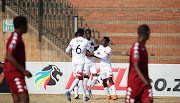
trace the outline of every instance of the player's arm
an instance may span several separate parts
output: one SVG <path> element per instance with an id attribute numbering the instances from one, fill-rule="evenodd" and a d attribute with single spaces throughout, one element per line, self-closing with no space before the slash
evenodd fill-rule
<path id="1" fill-rule="evenodd" d="M 140 58 L 139 51 L 139 47 L 137 46 L 136 45 L 133 49 L 131 58 L 133 63 L 134 68 L 136 72 L 141 79 L 145 85 L 149 86 L 150 84 L 151 83 L 147 80 L 146 80 L 144 76 L 140 70 L 139 66 Z"/>
<path id="2" fill-rule="evenodd" d="M 66 49 L 66 51 L 64 52 L 69 53 L 72 49 L 72 41 L 71 41 Z"/>
<path id="3" fill-rule="evenodd" d="M 134 62 L 133 67 L 134 65 L 134 68 L 138 75 L 146 86 L 150 86 L 150 84 L 149 80 L 145 79 L 145 78 L 141 71 L 140 70 L 139 65 L 138 67 L 138 62 Z"/>
<path id="4" fill-rule="evenodd" d="M 32 75 L 29 71 L 25 70 L 25 68 L 17 62 L 17 60 L 13 57 L 12 53 L 8 53 L 7 55 L 7 59 L 14 67 L 20 71 L 26 76 L 28 77 L 28 78 L 32 76 Z"/>
<path id="5" fill-rule="evenodd" d="M 99 45 L 97 49 L 96 47 L 96 49 L 92 54 L 92 52 L 87 55 L 89 56 L 93 56 L 99 59 L 101 59 L 95 56 L 94 55 L 94 54 L 98 54 L 100 52 L 99 49 Z"/>

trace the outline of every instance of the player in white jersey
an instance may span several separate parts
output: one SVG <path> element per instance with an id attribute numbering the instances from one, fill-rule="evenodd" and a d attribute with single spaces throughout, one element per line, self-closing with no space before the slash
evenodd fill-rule
<path id="1" fill-rule="evenodd" d="M 85 63 L 83 75 L 84 75 L 84 80 L 83 84 L 84 82 L 84 87 L 85 91 L 87 90 L 87 92 L 88 92 L 90 97 L 92 98 L 93 97 L 92 94 L 91 90 L 94 86 L 96 82 L 98 79 L 97 71 L 96 66 L 95 60 L 94 57 L 86 56 L 85 59 Z M 93 39 L 91 39 L 91 30 L 89 29 L 88 28 L 85 32 L 85 37 L 89 42 L 91 45 L 90 53 L 91 51 L 91 53 L 94 52 L 94 44 L 95 44 Z M 90 72 L 93 76 L 93 81 L 92 79 L 89 89 L 88 87 L 88 91 L 87 89 L 87 84 L 89 78 L 89 74 Z"/>
<path id="2" fill-rule="evenodd" d="M 69 44 L 67 48 L 66 49 L 66 53 L 69 53 L 72 49 L 72 60 L 73 68 L 76 68 L 76 78 L 73 82 L 71 86 L 67 92 L 66 91 L 67 98 L 70 102 L 71 100 L 70 94 L 72 90 L 76 87 L 80 80 L 83 80 L 82 73 L 83 75 L 84 64 L 85 62 L 86 50 L 90 50 L 91 47 L 87 39 L 83 38 L 84 32 L 84 30 L 82 29 L 78 29 L 77 33 L 77 37 L 72 39 Z M 83 98 L 86 102 L 87 101 L 90 99 L 86 96 L 86 92 L 84 91 L 84 87 L 82 82 L 80 86 L 83 88 Z"/>
<path id="3" fill-rule="evenodd" d="M 110 56 L 112 51 L 110 47 L 108 45 L 110 41 L 111 40 L 107 37 L 104 37 L 102 40 L 101 44 L 99 47 L 94 53 L 90 53 L 89 55 L 94 56 L 100 59 L 100 74 L 101 78 L 103 81 L 103 83 L 104 89 L 107 94 L 108 95 L 106 100 L 110 100 L 111 98 L 109 91 L 108 84 L 107 86 L 107 81 L 108 79 L 111 85 L 112 90 L 114 93 L 113 100 L 114 100 L 118 99 L 115 86 L 113 81 L 112 78 L 113 74 L 110 60 Z"/>

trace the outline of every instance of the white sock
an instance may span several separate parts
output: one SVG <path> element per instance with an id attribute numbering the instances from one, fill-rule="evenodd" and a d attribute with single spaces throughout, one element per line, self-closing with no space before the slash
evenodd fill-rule
<path id="1" fill-rule="evenodd" d="M 75 87 L 75 85 L 76 87 L 79 81 L 80 80 L 76 78 L 73 82 L 69 90 L 70 94 L 71 92 Z"/>
<path id="2" fill-rule="evenodd" d="M 110 88 L 106 87 L 104 89 L 107 95 L 110 96 L 109 89 Z"/>
<path id="3" fill-rule="evenodd" d="M 87 86 L 88 78 L 84 78 L 83 80 L 84 88 L 85 93 L 87 90 Z"/>
<path id="4" fill-rule="evenodd" d="M 117 96 L 116 89 L 115 85 L 112 85 L 111 88 L 115 96 L 116 94 Z"/>
<path id="5" fill-rule="evenodd" d="M 78 86 L 75 86 L 74 91 L 75 93 L 75 97 L 79 96 L 78 95 Z"/>
<path id="6" fill-rule="evenodd" d="M 91 91 L 94 86 L 95 85 L 97 80 L 98 80 L 98 77 L 96 76 L 94 76 L 92 81 L 91 82 L 90 86 L 88 90 L 90 90 Z"/>
<path id="7" fill-rule="evenodd" d="M 82 89 L 83 93 L 83 98 L 86 97 L 86 91 L 84 89 L 83 80 L 81 80 L 79 81 L 79 85 Z"/>

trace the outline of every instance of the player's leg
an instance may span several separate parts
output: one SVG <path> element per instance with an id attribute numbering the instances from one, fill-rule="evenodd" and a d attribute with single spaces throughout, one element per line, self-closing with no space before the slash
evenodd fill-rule
<path id="1" fill-rule="evenodd" d="M 95 64 L 95 63 L 91 65 L 90 70 L 91 73 L 93 77 L 93 79 L 90 84 L 90 86 L 88 90 L 89 95 L 92 99 L 93 96 L 91 91 L 94 86 L 96 83 L 98 79 L 97 68 L 96 70 Z"/>
<path id="2" fill-rule="evenodd" d="M 150 85 L 149 87 L 145 87 L 145 88 L 142 93 L 141 99 L 142 103 L 153 103 L 153 98 L 152 87 Z"/>
<path id="3" fill-rule="evenodd" d="M 87 91 L 87 83 L 89 78 L 89 74 L 90 66 L 89 64 L 85 64 L 83 74 L 84 78 L 83 82 L 84 86 L 84 90 Z"/>
<path id="4" fill-rule="evenodd" d="M 79 97 L 78 90 L 79 88 L 77 84 L 74 89 L 75 95 L 75 99 L 81 99 Z"/>
<path id="5" fill-rule="evenodd" d="M 77 72 L 76 67 L 77 69 L 77 64 L 72 63 L 72 67 L 75 78 L 75 79 L 69 89 L 65 94 L 67 95 L 67 98 L 70 102 L 71 100 L 70 94 L 73 89 L 78 86 L 79 79 L 76 78 L 76 74 Z M 76 94 L 78 90 L 75 90 L 75 94 Z M 76 89 L 78 89 L 77 87 Z"/>
<path id="6" fill-rule="evenodd" d="M 113 78 L 113 73 L 111 68 L 110 67 L 107 73 L 108 75 L 108 79 L 111 85 L 111 88 L 114 94 L 113 99 L 113 100 L 117 100 L 118 99 L 116 91 L 116 88 L 113 81 L 112 76 Z"/>
<path id="7" fill-rule="evenodd" d="M 18 94 L 19 99 L 19 103 L 29 103 L 29 97 L 28 93 L 21 93 L 23 94 Z"/>
<path id="8" fill-rule="evenodd" d="M 109 77 L 108 79 L 111 85 L 111 88 L 114 94 L 113 99 L 113 100 L 117 100 L 118 99 L 117 95 L 116 88 L 112 79 L 112 77 Z"/>
<path id="9" fill-rule="evenodd" d="M 107 95 L 107 96 L 106 100 L 110 100 L 111 98 L 109 91 L 109 89 L 107 83 L 107 73 L 103 72 L 105 73 L 100 72 L 102 73 L 100 74 L 103 82 L 104 90 Z"/>
<path id="10" fill-rule="evenodd" d="M 74 89 L 75 95 L 75 99 L 80 99 L 78 93 L 78 88 L 79 88 L 77 84 Z M 76 78 L 76 64 L 73 64 L 72 62 L 72 66 L 74 78 Z"/>
<path id="11" fill-rule="evenodd" d="M 19 101 L 18 102 L 19 98 L 18 100 L 18 95 L 14 93 L 11 93 L 13 99 L 13 103 L 18 103 Z"/>

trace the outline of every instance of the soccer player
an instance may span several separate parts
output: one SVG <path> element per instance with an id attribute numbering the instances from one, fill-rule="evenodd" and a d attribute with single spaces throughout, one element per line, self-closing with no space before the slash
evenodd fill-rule
<path id="1" fill-rule="evenodd" d="M 85 63 L 83 75 L 84 75 L 84 80 L 83 84 L 84 82 L 84 88 L 86 92 L 86 89 L 88 93 L 90 94 L 88 95 L 92 98 L 93 96 L 91 90 L 94 86 L 96 82 L 98 79 L 97 71 L 96 66 L 95 60 L 94 57 L 86 56 L 85 59 Z M 89 29 L 88 28 L 85 32 L 85 37 L 91 45 L 91 47 L 90 52 L 94 52 L 94 44 L 95 44 L 93 39 L 91 39 L 91 30 Z M 89 77 L 89 71 L 93 76 L 93 80 L 91 82 L 89 89 L 87 90 L 87 85 L 87 84 Z"/>
<path id="2" fill-rule="evenodd" d="M 15 17 L 13 22 L 15 30 L 10 36 L 7 42 L 6 49 L 6 54 L 4 66 L 4 75 L 7 82 L 10 88 L 10 91 L 12 95 L 14 103 L 29 103 L 29 97 L 25 81 L 25 76 L 29 77 L 28 78 L 32 76 L 30 72 L 25 69 L 25 48 L 24 43 L 22 39 L 22 35 L 27 32 L 27 21 L 25 17 L 21 16 L 16 16 L 18 17 Z"/>
<path id="3" fill-rule="evenodd" d="M 133 45 L 131 49 L 130 58 L 130 64 L 128 78 L 128 86 L 127 91 L 126 98 L 125 102 L 128 103 L 135 103 L 139 102 L 144 103 L 152 103 L 153 101 L 152 92 L 152 88 L 150 84 L 150 80 L 148 74 L 148 55 L 146 49 L 145 44 L 148 39 L 150 34 L 150 30 L 148 26 L 146 25 L 140 25 L 138 29 L 138 39 Z"/>
<path id="4" fill-rule="evenodd" d="M 107 37 L 104 37 L 102 40 L 101 44 L 97 50 L 93 53 L 89 53 L 90 56 L 94 56 L 100 59 L 100 76 L 103 82 L 104 89 L 107 95 L 107 99 L 105 100 L 109 100 L 112 99 L 110 95 L 109 90 L 107 83 L 107 81 L 108 79 L 111 85 L 112 90 L 114 93 L 113 100 L 114 100 L 118 99 L 115 86 L 113 81 L 112 78 L 113 74 L 110 60 L 110 56 L 112 51 L 110 47 L 108 45 L 110 41 L 111 40 Z"/>
<path id="5" fill-rule="evenodd" d="M 5 73 L 1 72 L 0 77 L 0 84 L 3 82 L 4 78 L 4 74 Z M 4 63 L 0 62 L 0 69 L 3 69 L 4 67 Z"/>
<path id="6" fill-rule="evenodd" d="M 77 33 L 77 37 L 72 39 L 69 44 L 67 48 L 66 49 L 66 53 L 69 53 L 72 49 L 72 68 L 75 68 L 76 78 L 73 82 L 71 86 L 67 92 L 66 91 L 67 98 L 70 102 L 71 100 L 70 94 L 72 90 L 76 87 L 80 80 L 82 80 L 83 80 L 83 76 L 82 78 L 83 73 L 85 60 L 86 50 L 90 50 L 91 47 L 87 39 L 83 38 L 84 32 L 84 30 L 82 29 L 78 29 Z M 86 102 L 87 101 L 90 99 L 86 96 L 86 92 L 84 90 L 83 82 L 81 81 L 79 86 L 83 88 L 83 98 Z"/>

